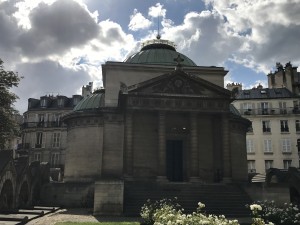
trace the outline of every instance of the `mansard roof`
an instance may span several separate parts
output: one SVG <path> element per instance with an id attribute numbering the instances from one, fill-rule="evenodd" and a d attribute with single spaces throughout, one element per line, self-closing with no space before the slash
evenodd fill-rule
<path id="1" fill-rule="evenodd" d="M 261 88 L 254 88 L 256 89 L 243 90 L 239 90 L 235 98 L 238 100 L 255 99 L 271 99 L 286 98 L 290 98 L 294 97 L 291 91 L 290 91 L 286 88 L 265 88 L 259 89 Z"/>
<path id="2" fill-rule="evenodd" d="M 37 110 L 41 110 L 66 109 L 72 109 L 83 97 L 80 95 L 74 95 L 71 97 L 70 98 L 65 96 L 59 95 L 55 96 L 49 95 L 44 95 L 46 96 L 41 96 L 40 99 L 30 98 L 28 100 L 28 111 Z M 62 99 L 63 103 L 62 105 L 59 105 L 58 101 L 60 100 L 58 99 Z M 43 105 L 40 103 L 44 100 L 45 100 L 45 104 Z"/>

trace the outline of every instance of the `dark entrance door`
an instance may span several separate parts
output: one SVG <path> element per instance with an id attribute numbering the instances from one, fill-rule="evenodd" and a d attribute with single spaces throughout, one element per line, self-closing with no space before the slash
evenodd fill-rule
<path id="1" fill-rule="evenodd" d="M 183 181 L 183 141 L 181 140 L 167 140 L 166 146 L 167 156 L 166 158 L 167 162 L 167 177 L 169 181 L 171 181 L 178 182 Z"/>

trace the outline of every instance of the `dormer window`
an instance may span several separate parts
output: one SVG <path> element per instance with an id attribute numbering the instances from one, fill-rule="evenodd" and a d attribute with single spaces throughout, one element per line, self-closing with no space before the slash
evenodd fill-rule
<path id="1" fill-rule="evenodd" d="M 40 105 L 42 108 L 46 108 L 47 106 L 47 100 L 48 99 L 45 98 L 41 99 L 40 104 Z"/>
<path id="2" fill-rule="evenodd" d="M 58 107 L 63 107 L 64 105 L 64 99 L 62 98 L 58 98 L 57 103 L 58 103 Z"/>
<path id="3" fill-rule="evenodd" d="M 73 95 L 73 106 L 75 106 L 80 102 L 81 98 L 81 96 L 79 95 Z"/>
<path id="4" fill-rule="evenodd" d="M 261 94 L 266 94 L 266 90 L 261 90 L 261 92 L 260 90 Z"/>

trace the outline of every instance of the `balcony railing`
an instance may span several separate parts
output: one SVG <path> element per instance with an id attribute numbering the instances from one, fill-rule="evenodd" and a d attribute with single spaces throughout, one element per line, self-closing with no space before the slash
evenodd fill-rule
<path id="1" fill-rule="evenodd" d="M 278 115 L 295 114 L 300 114 L 300 108 L 296 107 L 291 107 L 287 108 L 267 108 L 261 109 L 263 108 L 253 109 L 239 109 L 239 111 L 241 114 L 242 115 Z"/>
<path id="2" fill-rule="evenodd" d="M 30 143 L 22 143 L 17 145 L 17 150 L 25 149 L 29 149 L 30 147 Z"/>
<path id="3" fill-rule="evenodd" d="M 66 124 L 62 122 L 48 121 L 50 122 L 26 122 L 22 124 L 22 128 L 24 129 L 29 128 L 44 128 L 61 127 L 66 127 Z"/>

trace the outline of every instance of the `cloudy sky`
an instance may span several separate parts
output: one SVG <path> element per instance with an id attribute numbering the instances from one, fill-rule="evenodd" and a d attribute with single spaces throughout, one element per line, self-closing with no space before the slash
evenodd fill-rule
<path id="1" fill-rule="evenodd" d="M 13 90 L 21 99 L 14 105 L 22 114 L 27 108 L 27 98 L 38 98 L 46 94 L 59 94 L 69 96 L 80 93 L 81 87 L 93 80 L 95 88 L 102 86 L 101 65 L 107 61 L 122 61 L 129 55 L 138 50 L 141 42 L 155 37 L 159 20 L 162 38 L 170 40 L 176 43 L 178 51 L 188 56 L 199 66 L 221 66 L 230 71 L 225 78 L 227 82 L 241 82 L 245 88 L 250 88 L 261 82 L 266 87 L 266 75 L 270 70 L 274 71 L 276 61 L 284 64 L 290 60 L 294 66 L 300 66 L 300 0 L 165 0 L 69 0 L 0 0 L 0 58 L 4 61 L 4 65 L 7 70 L 17 71 L 23 78 L 18 88 Z"/>

